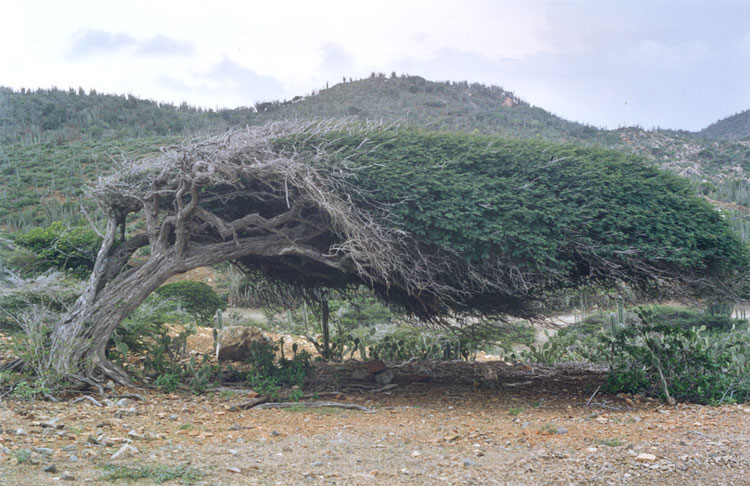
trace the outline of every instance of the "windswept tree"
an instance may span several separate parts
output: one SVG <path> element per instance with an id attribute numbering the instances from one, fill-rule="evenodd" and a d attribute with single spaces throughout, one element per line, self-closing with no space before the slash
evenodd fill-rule
<path id="1" fill-rule="evenodd" d="M 300 290 L 367 285 L 385 300 L 422 319 L 433 320 L 471 315 L 536 316 L 539 302 L 549 291 L 582 286 L 609 286 L 624 283 L 642 291 L 721 292 L 732 298 L 748 266 L 748 252 L 717 211 L 695 196 L 685 182 L 617 152 L 462 134 L 428 133 L 404 129 L 323 124 L 271 124 L 163 149 L 159 155 L 123 164 L 113 175 L 102 179 L 89 191 L 109 221 L 86 292 L 53 331 L 51 347 L 56 371 L 88 380 L 104 376 L 126 384 L 129 376 L 105 358 L 105 345 L 118 324 L 169 277 L 196 267 L 230 261 L 242 269 Z M 127 235 L 126 222 L 141 219 L 146 230 Z"/>

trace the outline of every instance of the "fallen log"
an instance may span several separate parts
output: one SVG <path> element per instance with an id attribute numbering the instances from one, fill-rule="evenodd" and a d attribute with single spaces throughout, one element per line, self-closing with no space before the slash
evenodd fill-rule
<path id="1" fill-rule="evenodd" d="M 375 410 L 367 407 L 356 404 L 324 401 L 316 401 L 312 402 L 270 402 L 261 404 L 253 407 L 257 409 L 269 409 L 276 408 L 280 409 L 287 408 L 294 408 L 298 407 L 305 408 L 336 408 L 356 410 L 367 412 L 375 412 Z"/>

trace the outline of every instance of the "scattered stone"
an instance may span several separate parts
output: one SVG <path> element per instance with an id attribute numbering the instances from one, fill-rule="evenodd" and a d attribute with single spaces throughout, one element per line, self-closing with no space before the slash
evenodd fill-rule
<path id="1" fill-rule="evenodd" d="M 354 473 L 353 472 L 352 477 L 356 477 L 370 480 L 374 480 L 375 479 L 375 475 L 367 473 Z"/>
<path id="2" fill-rule="evenodd" d="M 228 449 L 228 452 L 232 455 L 237 455 L 238 453 L 238 451 L 234 449 Z"/>
<path id="3" fill-rule="evenodd" d="M 639 453 L 635 459 L 635 460 L 641 462 L 653 462 L 657 460 L 657 458 L 655 455 L 647 453 Z"/>
<path id="4" fill-rule="evenodd" d="M 69 461 L 72 462 L 77 462 L 78 460 L 78 456 L 71 454 L 69 457 Z"/>
<path id="5" fill-rule="evenodd" d="M 275 437 L 280 435 L 280 432 L 276 430 L 275 430 L 270 433 L 271 436 Z"/>
<path id="6" fill-rule="evenodd" d="M 228 472 L 237 473 L 237 474 L 241 473 L 241 470 L 239 468 L 232 466 L 231 467 L 227 467 L 226 469 Z"/>
<path id="7" fill-rule="evenodd" d="M 178 415 L 174 414 L 171 414 L 167 417 L 172 421 L 176 421 L 178 419 Z"/>
<path id="8" fill-rule="evenodd" d="M 43 471 L 49 473 L 55 473 L 57 472 L 57 468 L 55 464 L 51 464 L 45 467 L 44 467 Z"/>
<path id="9" fill-rule="evenodd" d="M 250 357 L 250 350 L 253 342 L 268 342 L 268 340 L 259 328 L 248 326 L 230 326 L 223 329 L 219 332 L 219 340 L 218 361 L 243 361 Z"/>
<path id="10" fill-rule="evenodd" d="M 116 405 L 119 407 L 124 407 L 131 402 L 131 400 L 127 398 L 122 398 L 116 402 Z"/>
<path id="11" fill-rule="evenodd" d="M 61 429 L 65 427 L 63 424 L 58 424 L 59 419 L 60 418 L 56 417 L 46 422 L 39 424 L 42 428 L 44 428 Z"/>
<path id="12" fill-rule="evenodd" d="M 140 453 L 138 449 L 128 444 L 124 444 L 120 449 L 111 456 L 111 459 L 116 459 L 120 457 L 124 457 L 135 454 Z"/>
<path id="13" fill-rule="evenodd" d="M 17 428 L 15 432 L 15 435 L 20 436 L 24 436 L 28 434 L 21 428 Z"/>
<path id="14" fill-rule="evenodd" d="M 40 447 L 34 447 L 32 450 L 37 453 L 42 455 L 49 456 L 53 455 L 54 454 L 54 450 L 50 448 Z"/>
<path id="15" fill-rule="evenodd" d="M 556 430 L 556 434 L 566 434 L 568 433 L 568 429 L 564 427 L 558 427 Z"/>
<path id="16" fill-rule="evenodd" d="M 371 382 L 375 380 L 374 374 L 370 373 L 366 369 L 358 368 L 353 371 L 350 376 L 352 380 Z"/>
<path id="17" fill-rule="evenodd" d="M 375 381 L 382 386 L 389 384 L 394 380 L 394 373 L 390 370 L 387 369 L 382 371 L 375 374 Z"/>
<path id="18" fill-rule="evenodd" d="M 415 450 L 411 454 L 412 457 L 417 457 L 421 456 L 421 453 L 420 452 Z"/>
<path id="19" fill-rule="evenodd" d="M 65 472 L 60 478 L 60 480 L 68 481 L 72 481 L 76 479 L 73 475 L 67 472 Z"/>
<path id="20" fill-rule="evenodd" d="M 466 467 L 475 466 L 476 464 L 476 462 L 469 458 L 465 458 L 463 461 L 463 465 Z"/>

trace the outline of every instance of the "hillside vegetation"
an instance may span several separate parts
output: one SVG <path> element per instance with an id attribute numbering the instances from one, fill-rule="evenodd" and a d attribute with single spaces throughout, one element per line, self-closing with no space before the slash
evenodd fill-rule
<path id="1" fill-rule="evenodd" d="M 739 140 L 750 141 L 750 110 L 746 110 L 718 121 L 708 126 L 699 133 L 707 138 L 729 140 Z"/>
<path id="2" fill-rule="evenodd" d="M 346 80 L 329 88 L 290 100 L 257 103 L 253 106 L 221 110 L 205 110 L 183 104 L 179 106 L 140 99 L 131 95 L 112 95 L 73 89 L 23 90 L 0 89 L 0 224 L 8 228 L 44 224 L 76 214 L 82 183 L 109 171 L 114 160 L 141 156 L 182 139 L 201 134 L 220 132 L 230 128 L 288 119 L 340 118 L 415 126 L 429 130 L 477 132 L 507 137 L 603 146 L 642 155 L 659 167 L 690 178 L 703 196 L 733 205 L 729 215 L 740 232 L 747 232 L 748 225 L 744 209 L 750 205 L 750 147 L 747 111 L 718 122 L 697 133 L 666 130 L 646 130 L 636 127 L 606 130 L 565 120 L 538 107 L 532 106 L 500 87 L 463 82 L 432 82 L 416 76 L 389 76 L 373 73 L 371 77 L 357 81 Z"/>

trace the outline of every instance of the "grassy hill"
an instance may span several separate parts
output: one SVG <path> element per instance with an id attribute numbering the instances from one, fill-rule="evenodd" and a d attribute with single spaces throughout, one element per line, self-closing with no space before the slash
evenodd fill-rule
<path id="1" fill-rule="evenodd" d="M 222 110 L 205 110 L 183 104 L 179 106 L 140 99 L 131 95 L 112 95 L 73 89 L 23 90 L 0 89 L 0 224 L 10 229 L 32 224 L 42 224 L 77 214 L 82 183 L 108 171 L 113 161 L 125 157 L 136 157 L 191 136 L 277 120 L 339 118 L 417 126 L 430 130 L 476 132 L 501 135 L 509 138 L 538 139 L 608 147 L 640 154 L 658 166 L 694 180 L 699 191 L 706 196 L 731 205 L 730 217 L 735 219 L 741 232 L 750 229 L 744 209 L 750 207 L 750 143 L 747 136 L 750 112 L 744 112 L 716 123 L 697 133 L 665 130 L 645 130 L 633 127 L 607 130 L 569 121 L 527 103 L 500 87 L 464 82 L 432 82 L 417 76 L 391 76 L 375 73 L 367 79 L 344 82 L 291 100 L 258 103 L 254 106 Z"/>

